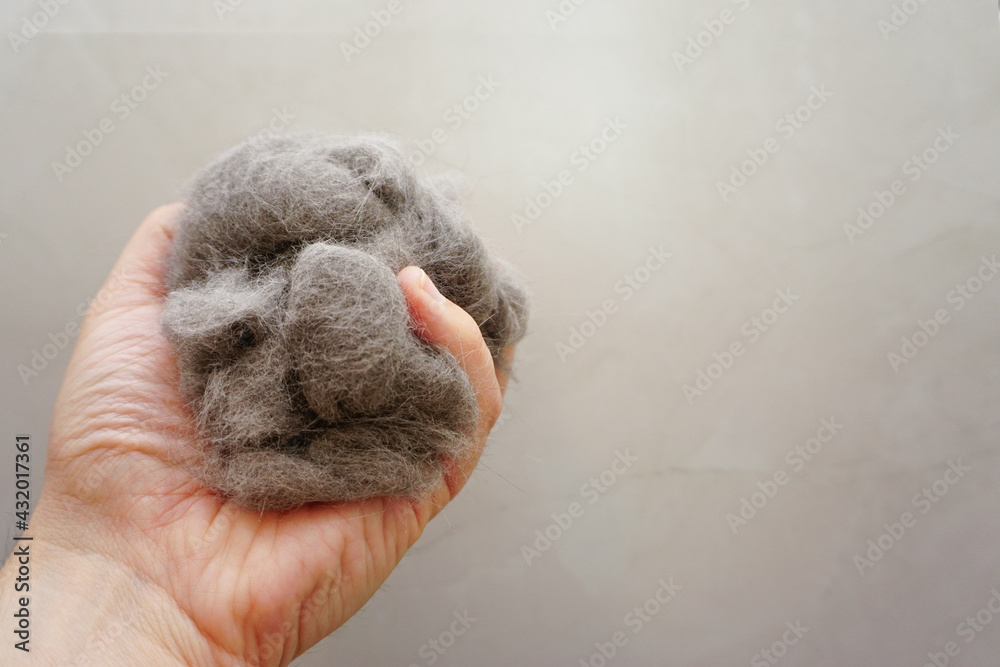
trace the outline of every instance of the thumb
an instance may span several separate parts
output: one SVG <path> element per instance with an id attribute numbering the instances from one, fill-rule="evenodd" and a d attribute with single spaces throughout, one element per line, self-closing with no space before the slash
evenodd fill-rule
<path id="1" fill-rule="evenodd" d="M 486 422 L 487 432 L 496 420 L 502 407 L 501 390 L 492 356 L 484 341 L 479 326 L 467 312 L 443 296 L 423 270 L 415 266 L 409 266 L 400 271 L 397 277 L 406 298 L 412 319 L 422 337 L 430 343 L 444 347 L 453 355 L 468 376 L 477 396 L 482 422 Z"/>

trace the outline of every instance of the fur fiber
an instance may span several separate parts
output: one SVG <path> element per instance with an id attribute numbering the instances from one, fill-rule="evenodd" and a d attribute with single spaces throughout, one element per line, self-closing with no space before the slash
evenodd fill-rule
<path id="1" fill-rule="evenodd" d="M 379 496 L 420 497 L 440 479 L 443 456 L 460 456 L 478 419 L 473 388 L 451 354 L 422 340 L 413 329 L 396 273 L 409 264 L 423 268 L 443 294 L 474 317 L 497 364 L 502 349 L 519 341 L 526 331 L 527 296 L 506 263 L 491 257 L 451 197 L 455 190 L 419 180 L 397 146 L 379 137 L 334 138 L 308 134 L 249 141 L 224 154 L 194 178 L 170 261 L 162 328 L 177 354 L 182 394 L 191 405 L 207 444 L 197 474 L 210 488 L 248 508 L 279 511 L 318 501 L 350 501 Z"/>

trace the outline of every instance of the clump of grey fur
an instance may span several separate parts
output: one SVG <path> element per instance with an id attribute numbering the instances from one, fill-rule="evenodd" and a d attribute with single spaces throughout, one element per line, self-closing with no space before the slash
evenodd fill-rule
<path id="1" fill-rule="evenodd" d="M 396 273 L 409 264 L 423 268 L 445 296 L 466 310 L 476 321 L 494 358 L 525 335 L 527 298 L 506 264 L 491 257 L 447 192 L 419 179 L 396 146 L 377 137 L 336 138 L 297 135 L 247 142 L 226 153 L 202 171 L 193 181 L 171 259 L 162 328 L 177 354 L 182 394 L 191 404 L 208 445 L 197 475 L 211 488 L 249 508 L 281 510 L 316 501 L 348 501 L 383 495 L 418 497 L 440 479 L 442 456 L 460 456 L 477 421 L 477 401 L 467 377 L 449 352 L 426 343 L 413 329 Z"/>

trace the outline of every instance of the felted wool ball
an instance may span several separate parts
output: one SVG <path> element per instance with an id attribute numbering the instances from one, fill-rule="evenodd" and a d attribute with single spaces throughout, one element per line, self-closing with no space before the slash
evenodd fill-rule
<path id="1" fill-rule="evenodd" d="M 249 141 L 229 151 L 199 173 L 192 183 L 170 260 L 162 328 L 177 355 L 181 391 L 193 410 L 207 446 L 196 474 L 217 493 L 255 510 L 282 510 L 317 501 L 350 501 L 379 496 L 420 497 L 441 478 L 443 457 L 462 455 L 477 421 L 477 401 L 469 380 L 449 351 L 425 342 L 414 329 L 396 273 L 410 264 L 423 268 L 444 296 L 465 309 L 477 322 L 497 365 L 501 350 L 519 341 L 526 331 L 527 297 L 508 265 L 490 255 L 452 197 L 454 190 L 419 178 L 396 145 L 377 137 L 334 138 L 310 134 Z"/>

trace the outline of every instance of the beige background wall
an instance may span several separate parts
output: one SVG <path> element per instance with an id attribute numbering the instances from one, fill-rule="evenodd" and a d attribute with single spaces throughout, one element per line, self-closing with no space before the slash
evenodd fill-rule
<path id="1" fill-rule="evenodd" d="M 534 293 L 534 316 L 504 417 L 469 488 L 434 523 L 384 587 L 351 622 L 296 663 L 303 665 L 444 665 L 600 665 L 596 645 L 625 637 L 611 664 L 707 666 L 768 664 L 759 652 L 807 627 L 779 665 L 919 665 L 951 640 L 961 649 L 953 665 L 995 665 L 1000 649 L 1000 618 L 972 634 L 962 620 L 984 608 L 1000 583 L 1000 510 L 997 440 L 1000 429 L 1000 280 L 987 281 L 968 299 L 958 293 L 1000 249 L 1000 57 L 996 6 L 985 2 L 907 1 L 915 14 L 891 32 L 892 2 L 781 3 L 758 0 L 683 2 L 587 0 L 556 22 L 559 2 L 408 0 L 362 51 L 346 56 L 342 47 L 389 1 L 187 1 L 170 3 L 68 0 L 30 40 L 0 43 L 0 90 L 4 107 L 0 168 L 0 512 L 9 539 L 14 434 L 31 433 L 39 454 L 69 349 L 59 351 L 26 383 L 19 374 L 95 293 L 130 233 L 148 210 L 174 199 L 185 180 L 216 153 L 262 130 L 386 131 L 415 151 L 437 138 L 423 171 L 463 170 L 474 184 L 468 208 L 485 237 L 524 271 Z M 41 9 L 37 2 L 6 0 L 0 8 L 2 34 L 16 32 Z M 114 129 L 68 174 L 51 166 L 103 124 Z M 913 517 L 877 563 L 857 561 L 906 513 Z M 465 611 L 476 621 L 441 655 L 429 647 Z M 926 345 L 894 369 L 887 356 L 913 337 Z M 865 229 L 853 229 L 860 206 L 879 213 L 878 198 L 892 205 Z M 717 184 L 741 169 L 754 174 L 724 198 Z M 915 333 L 940 310 L 948 320 L 926 339 Z M 577 515 L 566 530 L 552 525 L 574 502 Z M 529 225 L 511 217 L 531 212 L 527 199 L 543 206 Z M 461 117 L 447 111 L 462 103 L 476 109 Z M 681 587 L 667 604 L 662 584 Z M 926 151 L 927 170 L 911 162 Z M 579 151 L 593 141 L 594 160 Z"/>

